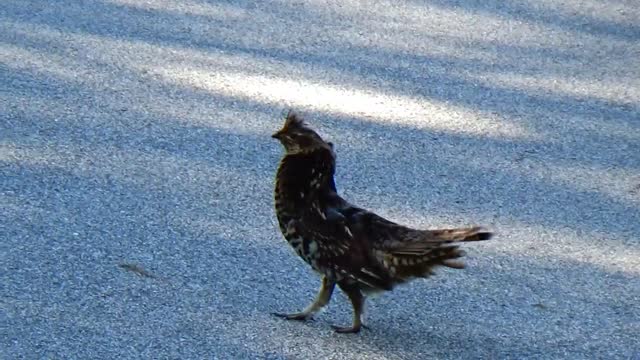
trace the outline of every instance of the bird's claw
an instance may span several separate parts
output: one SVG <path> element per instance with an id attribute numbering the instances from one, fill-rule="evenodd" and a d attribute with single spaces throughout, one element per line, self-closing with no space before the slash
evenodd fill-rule
<path id="1" fill-rule="evenodd" d="M 344 327 L 333 325 L 332 326 L 333 329 L 338 333 L 359 333 L 361 329 L 371 330 L 369 329 L 371 328 L 363 324 L 359 324 L 361 325 L 356 325 Z"/>
<path id="2" fill-rule="evenodd" d="M 275 312 L 271 314 L 277 317 L 283 318 L 287 320 L 308 321 L 312 321 L 314 320 L 312 315 L 311 314 L 301 313 L 294 313 L 290 314 L 284 313 L 277 313 Z"/>

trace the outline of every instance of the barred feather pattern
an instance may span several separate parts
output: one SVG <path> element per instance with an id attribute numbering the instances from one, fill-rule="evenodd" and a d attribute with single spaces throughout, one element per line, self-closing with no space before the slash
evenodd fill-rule
<path id="1" fill-rule="evenodd" d="M 281 232 L 297 254 L 317 272 L 323 276 L 321 288 L 315 301 L 301 312 L 289 314 L 275 314 L 281 317 L 294 320 L 306 320 L 329 302 L 333 289 L 336 284 L 346 293 L 352 303 L 354 314 L 352 327 L 336 327 L 337 332 L 359 332 L 365 294 L 392 290 L 395 286 L 417 278 L 432 276 L 436 267 L 441 266 L 460 269 L 465 267 L 460 258 L 466 254 L 459 247 L 461 242 L 489 240 L 493 234 L 480 227 L 430 230 L 418 230 L 397 224 L 374 213 L 351 204 L 337 193 L 334 178 L 336 159 L 332 144 L 326 142 L 295 115 L 290 112 L 282 129 L 273 135 L 285 146 L 286 153 L 280 162 L 276 176 L 275 189 L 275 208 Z"/>
<path id="2" fill-rule="evenodd" d="M 365 292 L 374 292 L 392 289 L 396 285 L 414 279 L 433 275 L 436 267 L 441 266 L 460 269 L 465 265 L 458 259 L 466 255 L 457 244 L 461 242 L 486 240 L 492 237 L 490 233 L 479 227 L 433 230 L 417 230 L 400 225 L 371 212 L 351 204 L 337 194 L 333 177 L 335 170 L 335 158 L 331 151 L 322 149 L 309 152 L 286 155 L 280 163 L 276 178 L 275 196 L 276 212 L 281 232 L 298 255 L 316 271 L 336 281 L 344 280 L 357 285 Z"/>
<path id="3" fill-rule="evenodd" d="M 276 213 L 282 234 L 297 254 L 316 271 L 337 282 L 347 279 L 353 283 L 361 283 L 365 287 L 374 289 L 381 288 L 387 290 L 391 290 L 391 279 L 380 265 L 376 263 L 364 245 L 355 242 L 349 226 L 341 220 L 342 215 L 338 214 L 338 218 L 334 218 L 330 208 L 326 206 L 327 194 L 335 188 L 333 177 L 335 169 L 335 157 L 332 151 L 322 148 L 309 151 L 285 155 L 281 161 L 276 175 L 275 198 Z"/>
<path id="4" fill-rule="evenodd" d="M 458 259 L 464 256 L 465 252 L 458 247 L 460 242 L 489 240 L 493 235 L 480 227 L 474 227 L 453 229 L 427 230 L 411 229 L 388 220 L 374 213 L 358 207 L 351 204 L 338 195 L 334 188 L 320 199 L 326 212 L 336 212 L 343 216 L 339 219 L 350 231 L 352 235 L 352 247 L 360 247 L 365 249 L 368 254 L 364 257 L 369 261 L 376 263 L 376 267 L 382 269 L 389 281 L 386 286 L 372 289 L 364 284 L 363 291 L 367 292 L 371 291 L 388 290 L 398 284 L 404 283 L 415 278 L 423 278 L 433 275 L 435 267 L 442 266 L 459 269 L 464 268 L 464 264 Z"/>

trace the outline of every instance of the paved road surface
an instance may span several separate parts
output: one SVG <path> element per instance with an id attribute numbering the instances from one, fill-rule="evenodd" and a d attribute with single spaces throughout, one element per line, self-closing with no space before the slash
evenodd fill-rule
<path id="1" fill-rule="evenodd" d="M 274 359 L 579 358 L 637 359 L 640 355 L 640 29 L 640 7 L 636 1 L 514 1 L 446 0 L 395 2 L 316 1 L 220 2 L 209 0 L 67 0 L 55 1 L 3 0 L 0 5 L 0 346 L 3 358 L 257 358 Z M 419 281 L 369 302 L 367 322 L 372 329 L 355 336 L 334 334 L 329 324 L 348 324 L 351 311 L 342 293 L 314 323 L 290 323 L 272 317 L 269 312 L 300 309 L 311 299 L 319 281 L 291 252 L 276 229 L 272 205 L 273 173 L 282 150 L 268 135 L 280 125 L 283 112 L 290 106 L 301 110 L 318 130 L 337 145 L 338 185 L 347 198 L 400 222 L 421 227 L 484 224 L 498 232 L 495 241 L 470 245 L 467 271 L 442 271 L 431 281 Z"/>

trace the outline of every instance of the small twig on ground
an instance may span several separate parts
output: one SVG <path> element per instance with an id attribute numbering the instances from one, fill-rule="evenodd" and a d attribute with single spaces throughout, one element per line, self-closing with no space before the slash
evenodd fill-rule
<path id="1" fill-rule="evenodd" d="M 118 266 L 123 269 L 130 271 L 138 275 L 139 276 L 149 278 L 156 279 L 157 277 L 140 266 L 136 264 L 122 263 L 118 265 Z"/>

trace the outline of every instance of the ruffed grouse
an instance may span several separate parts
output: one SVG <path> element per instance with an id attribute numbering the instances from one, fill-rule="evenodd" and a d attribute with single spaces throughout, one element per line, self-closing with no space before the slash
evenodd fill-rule
<path id="1" fill-rule="evenodd" d="M 347 327 L 334 327 L 338 333 L 358 332 L 362 328 L 361 316 L 363 311 L 365 296 L 375 292 L 392 290 L 394 286 L 418 278 L 425 278 L 432 275 L 435 267 L 442 266 L 461 269 L 465 266 L 459 259 L 465 253 L 457 247 L 457 242 L 487 240 L 493 235 L 479 227 L 435 230 L 416 230 L 397 224 L 349 203 L 338 195 L 334 184 L 335 156 L 332 144 L 325 141 L 295 114 L 289 111 L 282 129 L 272 135 L 281 142 L 286 152 L 280 163 L 275 180 L 275 208 L 281 232 L 292 247 L 312 268 L 322 276 L 320 289 L 314 301 L 301 312 L 289 314 L 275 313 L 280 317 L 293 320 L 307 320 L 329 303 L 336 283 L 349 298 L 353 307 L 353 324 Z"/>

